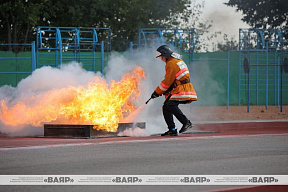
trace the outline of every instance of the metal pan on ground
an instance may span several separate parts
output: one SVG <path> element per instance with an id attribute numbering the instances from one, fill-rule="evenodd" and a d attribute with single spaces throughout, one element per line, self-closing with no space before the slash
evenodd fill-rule
<path id="1" fill-rule="evenodd" d="M 111 137 L 116 137 L 118 133 L 119 133 L 127 129 L 136 129 L 134 128 L 146 129 L 146 122 L 137 122 L 133 123 L 119 123 L 118 125 L 117 132 L 111 132 L 104 130 L 99 130 L 95 129 L 94 125 L 87 125 L 67 124 L 44 124 L 44 137 L 49 138 L 88 138 Z"/>

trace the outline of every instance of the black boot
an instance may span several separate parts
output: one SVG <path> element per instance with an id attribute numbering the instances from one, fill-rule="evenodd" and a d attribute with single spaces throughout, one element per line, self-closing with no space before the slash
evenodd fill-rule
<path id="1" fill-rule="evenodd" d="M 188 122 L 184 125 L 182 127 L 180 131 L 178 132 L 181 133 L 182 133 L 193 127 L 193 125 L 190 121 L 189 119 Z"/>
<path id="2" fill-rule="evenodd" d="M 178 134 L 177 129 L 173 129 L 175 130 L 169 130 L 166 132 L 160 135 L 163 136 L 178 136 Z"/>

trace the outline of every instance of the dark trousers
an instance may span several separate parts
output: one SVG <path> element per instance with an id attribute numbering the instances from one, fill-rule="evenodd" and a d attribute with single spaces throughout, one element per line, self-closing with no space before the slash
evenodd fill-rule
<path id="1" fill-rule="evenodd" d="M 188 121 L 187 117 L 182 113 L 182 111 L 178 108 L 179 104 L 183 104 L 187 103 L 186 101 L 182 101 L 168 100 L 168 101 L 164 103 L 162 109 L 164 118 L 169 130 L 175 128 L 175 122 L 174 124 L 173 114 L 184 126 Z"/>

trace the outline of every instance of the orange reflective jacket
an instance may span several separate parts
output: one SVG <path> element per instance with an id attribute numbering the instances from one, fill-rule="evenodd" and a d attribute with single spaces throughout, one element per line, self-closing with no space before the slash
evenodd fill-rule
<path id="1" fill-rule="evenodd" d="M 181 81 L 186 80 L 190 80 L 190 76 L 188 67 L 182 59 L 180 59 L 180 55 L 172 52 L 172 56 L 166 61 L 166 65 L 165 67 L 166 73 L 164 79 L 156 89 L 155 91 L 160 95 L 161 95 L 166 92 L 169 87 L 174 83 L 174 80 L 177 84 L 177 87 L 173 88 L 170 94 L 172 94 L 170 100 L 189 100 L 190 102 L 195 101 L 197 101 L 197 96 L 192 84 L 192 83 L 188 82 L 190 83 L 181 84 Z"/>

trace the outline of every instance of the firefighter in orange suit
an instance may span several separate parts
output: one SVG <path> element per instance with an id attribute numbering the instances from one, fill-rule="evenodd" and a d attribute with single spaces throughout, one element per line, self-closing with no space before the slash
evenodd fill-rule
<path id="1" fill-rule="evenodd" d="M 182 133 L 186 131 L 193 126 L 193 125 L 182 112 L 179 108 L 179 104 L 185 104 L 190 103 L 193 101 L 197 101 L 197 96 L 192 84 L 190 81 L 190 76 L 188 67 L 182 59 L 180 55 L 172 51 L 168 45 L 162 45 L 157 49 L 156 54 L 156 58 L 160 57 L 162 61 L 166 63 L 165 69 L 166 73 L 164 79 L 151 95 L 151 98 L 156 98 L 164 94 L 166 99 L 162 107 L 163 113 L 164 118 L 169 130 L 160 136 L 177 136 L 178 134 L 173 118 L 174 115 L 183 125 L 179 132 Z"/>

